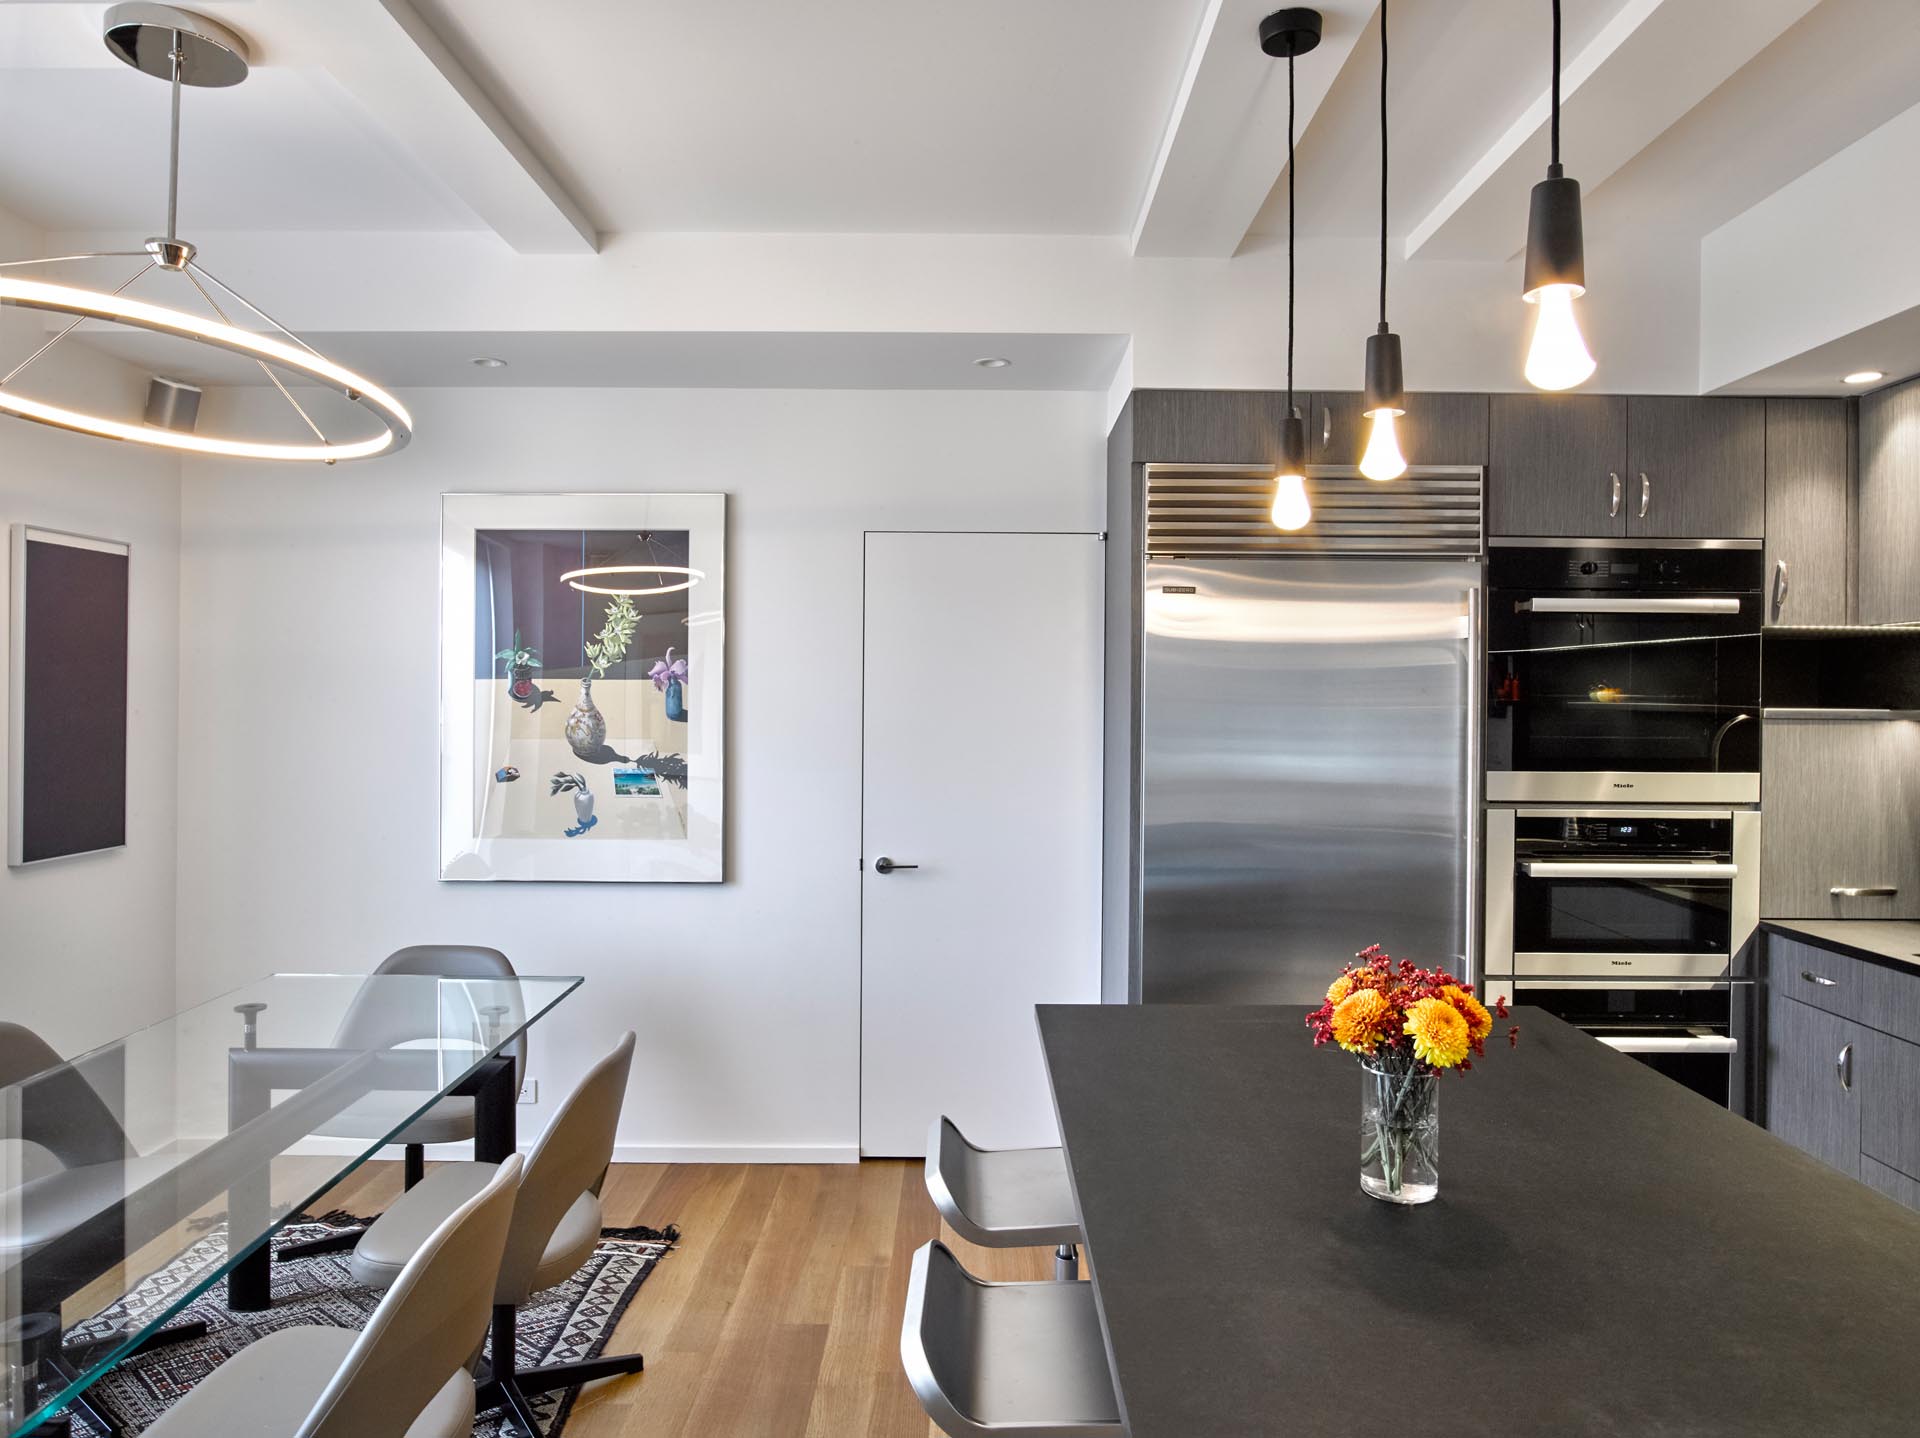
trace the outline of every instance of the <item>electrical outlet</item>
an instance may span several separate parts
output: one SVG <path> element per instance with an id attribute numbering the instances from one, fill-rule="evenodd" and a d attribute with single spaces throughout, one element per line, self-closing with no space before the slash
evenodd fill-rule
<path id="1" fill-rule="evenodd" d="M 538 1079 L 528 1078 L 523 1082 L 518 1094 L 517 1103 L 524 1105 L 538 1103 Z"/>

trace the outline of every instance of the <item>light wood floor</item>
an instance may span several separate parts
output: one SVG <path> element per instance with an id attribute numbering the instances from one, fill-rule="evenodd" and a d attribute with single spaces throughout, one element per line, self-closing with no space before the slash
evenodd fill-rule
<path id="1" fill-rule="evenodd" d="M 680 1225 L 683 1242 L 650 1275 L 619 1327 L 610 1350 L 644 1352 L 646 1373 L 593 1386 L 584 1393 L 566 1430 L 567 1438 L 924 1438 L 935 1435 L 901 1373 L 898 1346 L 910 1256 L 926 1240 L 941 1235 L 967 1268 L 985 1279 L 1043 1279 L 1051 1276 L 1051 1250 L 984 1250 L 962 1242 L 941 1223 L 926 1194 L 920 1162 L 870 1160 L 857 1165 L 615 1165 L 604 1191 L 607 1224 Z M 400 1188 L 397 1164 L 370 1164 L 334 1191 L 321 1206 L 376 1213 Z"/>

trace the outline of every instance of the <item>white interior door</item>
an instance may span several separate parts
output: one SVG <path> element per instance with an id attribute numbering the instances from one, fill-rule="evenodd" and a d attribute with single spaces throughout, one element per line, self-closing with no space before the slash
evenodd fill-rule
<path id="1" fill-rule="evenodd" d="M 1059 1142 L 1033 1014 L 1036 1003 L 1098 1003 L 1101 784 L 1102 544 L 1093 534 L 873 533 L 865 544 L 861 1149 L 865 1155 L 921 1155 L 930 1121 L 944 1112 L 983 1147 L 1039 1146 Z"/>

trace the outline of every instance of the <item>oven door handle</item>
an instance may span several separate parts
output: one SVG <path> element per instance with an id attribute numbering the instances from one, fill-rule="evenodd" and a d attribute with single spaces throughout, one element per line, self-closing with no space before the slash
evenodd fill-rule
<path id="1" fill-rule="evenodd" d="M 1629 1054 L 1736 1054 L 1739 1048 L 1738 1040 L 1726 1035 L 1670 1036 L 1636 1036 L 1611 1035 L 1597 1036 L 1598 1041 L 1619 1052 Z"/>
<path id="2" fill-rule="evenodd" d="M 1524 599 L 1517 602 L 1516 608 L 1521 612 L 1544 613 L 1658 615 L 1737 614 L 1741 611 L 1741 600 L 1734 597 L 1644 598 L 1600 598 L 1555 596 Z"/>
<path id="3" fill-rule="evenodd" d="M 1667 862 L 1625 862 L 1562 860 L 1530 860 L 1519 863 L 1519 869 L 1527 878 L 1688 880 L 1697 879 L 1734 879 L 1739 873 L 1738 864 L 1730 862 L 1673 861 Z"/>

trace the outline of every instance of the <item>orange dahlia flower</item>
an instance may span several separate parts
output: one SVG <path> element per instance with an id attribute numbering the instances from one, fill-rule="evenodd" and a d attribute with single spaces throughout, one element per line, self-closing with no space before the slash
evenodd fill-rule
<path id="1" fill-rule="evenodd" d="M 1342 1049 L 1359 1054 L 1371 1054 L 1391 1029 L 1395 1015 L 1392 1006 L 1382 994 L 1372 989 L 1359 989 L 1349 994 L 1336 1005 L 1331 1021 L 1333 1036 Z"/>
<path id="2" fill-rule="evenodd" d="M 1338 1005 L 1353 992 L 1355 980 L 1352 972 L 1344 972 L 1335 979 L 1326 992 L 1325 999 L 1327 1003 Z"/>
<path id="3" fill-rule="evenodd" d="M 1416 1058 L 1437 1068 L 1454 1068 L 1469 1056 L 1471 1046 L 1471 1036 L 1468 1019 L 1452 1004 L 1443 999 L 1428 998 L 1417 1001 L 1408 1008 L 1404 1031 L 1413 1038 Z"/>
<path id="4" fill-rule="evenodd" d="M 1471 993 L 1458 986 L 1448 986 L 1442 990 L 1442 996 L 1457 1009 L 1467 1021 L 1471 1039 L 1483 1040 L 1490 1034 L 1493 1022 L 1491 1014 Z"/>

